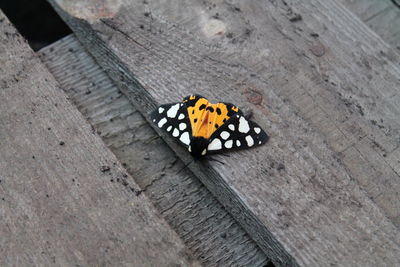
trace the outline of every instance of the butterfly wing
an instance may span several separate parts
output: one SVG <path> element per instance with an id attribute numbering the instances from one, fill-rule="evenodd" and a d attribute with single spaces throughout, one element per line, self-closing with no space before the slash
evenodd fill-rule
<path id="1" fill-rule="evenodd" d="M 246 119 L 240 112 L 234 115 L 213 133 L 209 140 L 207 148 L 207 154 L 212 154 L 225 151 L 227 150 L 248 148 L 256 146 L 261 145 L 267 142 L 269 138 L 265 131 L 256 123 L 252 121 Z"/>
<path id="2" fill-rule="evenodd" d="M 190 122 L 188 117 L 187 108 L 185 103 L 171 103 L 159 106 L 156 110 L 152 112 L 150 116 L 152 121 L 159 127 L 180 141 L 186 147 L 190 146 L 191 138 L 192 134 Z"/>

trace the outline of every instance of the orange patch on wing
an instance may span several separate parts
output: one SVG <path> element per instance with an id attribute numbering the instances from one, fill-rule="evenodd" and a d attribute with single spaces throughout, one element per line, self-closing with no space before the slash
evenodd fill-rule
<path id="1" fill-rule="evenodd" d="M 190 120 L 192 131 L 192 135 L 196 137 L 202 137 L 207 139 L 222 125 L 229 119 L 228 113 L 229 111 L 227 105 L 223 103 L 211 104 L 207 99 L 203 98 L 199 98 L 196 102 L 194 106 L 188 106 L 188 115 Z M 235 107 L 230 108 L 237 112 L 239 108 Z"/>

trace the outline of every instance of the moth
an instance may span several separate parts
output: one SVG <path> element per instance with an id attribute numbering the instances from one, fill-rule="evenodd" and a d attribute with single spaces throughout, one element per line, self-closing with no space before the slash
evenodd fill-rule
<path id="1" fill-rule="evenodd" d="M 207 155 L 230 150 L 248 148 L 261 145 L 267 142 L 269 138 L 265 131 L 256 123 L 245 118 L 241 110 L 233 104 L 221 102 L 214 104 L 210 103 L 207 99 L 199 95 L 191 95 L 184 98 L 182 102 L 165 104 L 160 106 L 151 113 L 151 119 L 157 126 L 177 139 L 181 144 L 185 146 L 194 157 L 199 158 Z"/>

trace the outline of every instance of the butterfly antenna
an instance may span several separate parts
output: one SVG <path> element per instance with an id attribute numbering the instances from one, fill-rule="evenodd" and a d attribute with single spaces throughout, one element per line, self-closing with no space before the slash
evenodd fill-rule
<path id="1" fill-rule="evenodd" d="M 223 165 L 225 165 L 225 163 L 217 159 L 209 157 L 208 160 L 210 161 L 214 161 L 219 163 Z"/>
<path id="2" fill-rule="evenodd" d="M 185 169 L 192 163 L 196 160 L 194 158 L 193 160 L 183 166 L 176 174 L 178 174 Z"/>

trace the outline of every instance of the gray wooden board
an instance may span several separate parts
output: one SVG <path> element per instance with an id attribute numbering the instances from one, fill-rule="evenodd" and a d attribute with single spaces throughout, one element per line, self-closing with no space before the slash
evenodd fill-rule
<path id="1" fill-rule="evenodd" d="M 365 22 L 375 17 L 385 13 L 390 9 L 393 9 L 393 3 L 389 0 L 338 0 L 344 5 L 361 19 L 361 20 Z M 377 28 L 379 28 L 379 25 L 376 25 Z"/>
<path id="2" fill-rule="evenodd" d="M 214 48 L 223 47 L 224 51 L 219 50 L 225 61 L 243 65 L 254 71 L 272 84 L 277 94 L 293 104 L 298 112 L 323 134 L 327 142 L 341 160 L 348 157 L 348 149 L 353 145 L 358 152 L 362 165 L 372 165 L 371 172 L 357 172 L 358 166 L 351 161 L 343 161 L 348 170 L 393 221 L 396 225 L 400 225 L 399 162 L 391 159 L 399 148 L 399 80 L 398 55 L 342 6 L 331 1 L 326 7 L 324 3 L 305 4 L 300 1 L 294 1 L 290 7 L 286 2 L 274 1 L 267 7 L 273 19 L 253 15 L 255 8 L 231 2 L 225 5 L 205 5 L 194 2 L 190 4 L 191 8 L 173 1 L 166 5 L 153 1 L 146 8 L 147 12 L 183 26 Z M 288 49 L 295 50 L 295 55 L 288 56 L 287 64 L 280 57 L 277 61 L 284 64 L 282 73 L 271 73 L 271 66 L 276 67 L 268 61 L 274 56 L 268 56 L 275 47 L 280 47 L 282 42 L 271 46 L 271 32 L 264 29 L 264 25 L 275 25 L 289 44 Z M 362 51 L 348 49 L 349 38 L 354 36 L 358 33 L 356 43 L 368 36 L 372 41 L 380 43 L 379 48 L 373 47 L 367 42 Z M 224 35 L 220 38 L 213 36 L 206 38 L 205 29 L 210 30 L 208 19 L 215 25 L 222 24 L 226 29 Z M 314 18 L 304 17 L 304 22 L 291 23 L 290 19 L 298 14 L 315 14 L 314 10 L 321 10 Z M 295 66 L 293 58 L 300 56 L 305 59 Z M 220 35 L 220 26 L 214 26 L 214 31 Z M 315 38 L 317 32 L 327 32 L 319 37 Z M 323 24 L 332 21 L 329 29 Z M 338 18 L 338 23 L 328 17 Z M 315 27 L 324 25 L 320 31 Z M 290 80 L 286 77 L 298 76 Z M 243 18 L 252 18 L 246 22 Z M 357 25 L 350 28 L 346 25 Z M 325 44 L 333 44 L 331 48 Z M 356 77 L 352 73 L 360 73 Z M 215 20 L 217 13 L 219 20 Z M 381 68 L 381 72 L 374 69 Z M 386 69 L 389 64 L 392 68 Z M 337 37 L 342 36 L 343 40 Z"/>
<path id="3" fill-rule="evenodd" d="M 185 169 L 182 163 L 163 142 L 126 98 L 82 47 L 72 34 L 45 48 L 40 51 L 40 57 L 69 97 L 103 139 L 105 143 L 124 165 L 161 213 L 184 241 L 194 256 L 206 266 L 263 266 L 269 263 L 265 255 L 230 215 L 189 170 Z M 110 178 L 110 182 L 118 183 L 123 181 Z"/>
<path id="4" fill-rule="evenodd" d="M 340 0 L 343 4 L 351 10 L 355 14 L 387 42 L 399 51 L 400 51 L 400 8 L 395 6 L 391 0 L 362 0 L 364 1 L 356 0 Z"/>
<path id="5" fill-rule="evenodd" d="M 374 17 L 366 21 L 365 22 L 386 41 L 390 44 L 400 52 L 400 8 L 396 7 L 392 4 L 385 11 Z"/>
<path id="6" fill-rule="evenodd" d="M 145 194 L 137 196 L 128 189 L 109 182 L 110 179 L 124 178 L 131 181 L 131 187 L 139 191 L 138 186 L 96 134 L 78 111 L 69 101 L 45 66 L 7 19 L 0 11 L 0 160 L 0 266 L 200 266 L 191 257 L 179 237 L 160 216 Z"/>
<path id="7" fill-rule="evenodd" d="M 309 1 L 194 2 L 169 1 L 167 5 L 158 2 L 130 3 L 123 1 L 118 12 L 101 19 L 104 13 L 100 13 L 89 23 L 71 17 L 61 9 L 56 9 L 75 31 L 77 36 L 141 112 L 146 115 L 159 103 L 175 101 L 190 93 L 196 92 L 216 100 L 225 100 L 253 110 L 255 119 L 272 135 L 269 144 L 257 149 L 232 153 L 230 158 L 220 157 L 226 165 L 192 163 L 189 167 L 241 224 L 276 264 L 367 266 L 399 264 L 399 233 L 397 228 L 399 215 L 398 176 L 393 161 L 385 160 L 399 151 L 399 108 L 391 102 L 398 96 L 398 55 L 346 9 L 335 1 Z M 165 138 L 166 142 L 184 162 L 189 162 L 188 155 L 169 138 Z M 359 159 L 368 169 L 352 164 L 353 159 Z M 256 106 L 254 100 L 261 97 L 264 101 Z"/>

